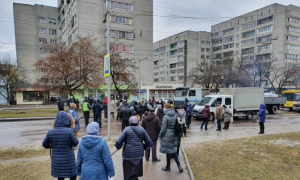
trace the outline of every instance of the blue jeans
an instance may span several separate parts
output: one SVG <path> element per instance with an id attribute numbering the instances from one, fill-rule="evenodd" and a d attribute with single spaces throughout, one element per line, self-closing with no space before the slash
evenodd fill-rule
<path id="1" fill-rule="evenodd" d="M 201 130 L 205 124 L 205 129 L 207 129 L 208 122 L 208 118 L 204 118 L 203 121 L 202 125 L 201 126 Z"/>
<path id="2" fill-rule="evenodd" d="M 221 130 L 221 121 L 223 120 L 217 120 L 217 130 Z"/>

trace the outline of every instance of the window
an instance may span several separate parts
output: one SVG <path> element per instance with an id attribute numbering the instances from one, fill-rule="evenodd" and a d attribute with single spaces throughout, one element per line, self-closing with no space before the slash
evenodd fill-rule
<path id="1" fill-rule="evenodd" d="M 258 29 L 257 32 L 257 34 L 260 34 L 272 31 L 272 25 L 268 26 L 266 26 Z"/>
<path id="2" fill-rule="evenodd" d="M 46 23 L 46 18 L 38 17 L 38 22 L 41 23 Z"/>
<path id="3" fill-rule="evenodd" d="M 234 54 L 239 55 L 239 51 L 235 51 L 237 52 Z"/>
<path id="4" fill-rule="evenodd" d="M 177 74 L 177 70 L 171 70 L 170 73 L 170 75 Z"/>
<path id="5" fill-rule="evenodd" d="M 178 80 L 181 81 L 183 81 L 184 77 L 182 76 L 178 76 Z"/>
<path id="6" fill-rule="evenodd" d="M 285 49 L 292 50 L 299 51 L 300 47 L 295 45 L 287 45 L 286 44 Z"/>
<path id="7" fill-rule="evenodd" d="M 234 28 L 231 28 L 223 31 L 223 35 L 230 34 L 234 33 Z"/>
<path id="8" fill-rule="evenodd" d="M 234 41 L 234 35 L 224 38 L 223 39 L 223 43 L 230 42 L 230 41 Z"/>
<path id="9" fill-rule="evenodd" d="M 180 48 L 178 49 L 179 53 L 184 52 L 184 48 Z"/>
<path id="10" fill-rule="evenodd" d="M 121 9 L 125 11 L 133 11 L 133 5 L 124 3 L 110 1 L 106 1 L 106 7 L 108 8 L 117 9 Z"/>
<path id="11" fill-rule="evenodd" d="M 49 43 L 54 45 L 55 43 L 56 45 L 56 39 L 51 39 L 50 38 Z"/>
<path id="12" fill-rule="evenodd" d="M 246 24 L 243 24 L 242 27 L 243 30 L 252 28 L 256 26 L 256 21 L 253 21 Z"/>
<path id="13" fill-rule="evenodd" d="M 179 41 L 178 44 L 178 46 L 183 46 L 184 45 L 184 41 Z"/>
<path id="14" fill-rule="evenodd" d="M 246 41 L 241 41 L 241 45 L 242 47 L 247 46 L 254 45 L 255 41 L 254 37 L 253 39 L 245 40 Z"/>
<path id="15" fill-rule="evenodd" d="M 287 27 L 287 31 L 293 32 L 300 33 L 300 28 L 293 27 L 289 26 L 291 27 Z"/>
<path id="16" fill-rule="evenodd" d="M 42 54 L 46 53 L 46 49 L 44 48 L 39 48 L 39 53 Z"/>
<path id="17" fill-rule="evenodd" d="M 240 35 L 236 35 L 236 39 L 239 39 L 240 37 Z"/>
<path id="18" fill-rule="evenodd" d="M 133 5 L 128 5 L 128 11 L 133 11 Z"/>
<path id="19" fill-rule="evenodd" d="M 289 22 L 300 24 L 300 19 L 299 18 L 289 17 L 288 19 L 288 23 Z"/>
<path id="20" fill-rule="evenodd" d="M 206 52 L 210 52 L 210 48 L 206 48 Z"/>
<path id="21" fill-rule="evenodd" d="M 201 55 L 201 58 L 204 59 L 205 59 L 205 55 Z"/>
<path id="22" fill-rule="evenodd" d="M 247 56 L 243 57 L 243 60 L 248 61 L 254 60 L 254 56 Z"/>
<path id="23" fill-rule="evenodd" d="M 205 48 L 201 48 L 201 52 L 205 52 Z"/>
<path id="24" fill-rule="evenodd" d="M 116 9 L 120 8 L 117 6 L 120 4 L 118 2 L 114 2 L 114 8 Z"/>
<path id="25" fill-rule="evenodd" d="M 39 38 L 39 43 L 42 44 L 46 44 L 47 43 L 47 39 L 45 38 Z"/>
<path id="26" fill-rule="evenodd" d="M 44 34 L 46 33 L 46 28 L 40 28 L 39 26 L 38 31 L 39 33 Z"/>
<path id="27" fill-rule="evenodd" d="M 267 23 L 273 21 L 273 15 L 270 16 L 262 19 L 257 20 L 257 25 L 259 25 Z"/>
<path id="28" fill-rule="evenodd" d="M 166 74 L 164 70 L 163 72 L 160 72 L 160 75 L 165 75 Z"/>
<path id="29" fill-rule="evenodd" d="M 225 105 L 231 105 L 231 98 L 225 98 Z"/>
<path id="30" fill-rule="evenodd" d="M 130 48 L 130 53 L 134 53 L 134 47 L 132 45 Z"/>
<path id="31" fill-rule="evenodd" d="M 223 46 L 223 50 L 224 49 L 234 48 L 234 43 L 230 44 L 228 44 Z"/>
<path id="32" fill-rule="evenodd" d="M 231 52 L 227 52 L 223 53 L 224 58 L 225 57 L 229 57 L 233 56 L 233 51 L 229 51 Z"/>
<path id="33" fill-rule="evenodd" d="M 236 27 L 236 31 L 239 31 L 239 27 Z"/>
<path id="34" fill-rule="evenodd" d="M 177 48 L 177 43 L 173 44 L 171 44 L 170 46 L 170 50 L 171 49 Z"/>
<path id="35" fill-rule="evenodd" d="M 254 36 L 255 36 L 255 30 L 251 30 L 253 31 L 250 31 L 242 33 L 242 38 L 248 38 Z"/>
<path id="36" fill-rule="evenodd" d="M 49 29 L 49 34 L 52 35 L 56 35 L 56 29 Z"/>
<path id="37" fill-rule="evenodd" d="M 177 64 L 177 63 L 173 64 L 170 64 L 170 70 L 172 68 L 176 68 Z"/>
<path id="38" fill-rule="evenodd" d="M 205 45 L 207 43 L 205 41 L 201 41 L 201 45 Z"/>
<path id="39" fill-rule="evenodd" d="M 217 44 L 222 43 L 222 38 L 218 39 L 213 39 L 212 44 L 212 45 L 216 45 Z"/>
<path id="40" fill-rule="evenodd" d="M 126 4 L 122 3 L 122 10 L 126 10 Z"/>
<path id="41" fill-rule="evenodd" d="M 170 81 L 176 81 L 176 77 L 170 77 Z"/>
<path id="42" fill-rule="evenodd" d="M 122 50 L 124 52 L 126 52 L 126 46 L 124 44 Z"/>
<path id="43" fill-rule="evenodd" d="M 236 47 L 238 48 L 239 47 L 239 43 L 236 43 Z"/>
<path id="44" fill-rule="evenodd" d="M 57 25 L 56 24 L 56 20 L 54 19 L 49 19 L 49 24 Z"/>
<path id="45" fill-rule="evenodd" d="M 271 54 L 265 54 L 261 55 L 258 55 L 256 56 L 256 60 L 262 61 L 265 60 L 269 60 L 271 56 L 269 55 Z"/>
<path id="46" fill-rule="evenodd" d="M 179 55 L 181 56 L 178 56 L 178 61 L 180 61 L 184 60 L 184 56 L 183 55 Z"/>
<path id="47" fill-rule="evenodd" d="M 159 82 L 159 79 L 154 79 L 154 82 Z"/>
<path id="48" fill-rule="evenodd" d="M 212 36 L 214 38 L 218 38 L 222 36 L 223 36 L 223 32 L 221 31 L 222 32 L 213 33 Z"/>
<path id="49" fill-rule="evenodd" d="M 264 45 L 256 47 L 258 48 L 258 52 L 259 51 L 269 50 L 271 46 L 270 44 L 268 45 Z"/>
<path id="50" fill-rule="evenodd" d="M 178 67 L 183 67 L 184 66 L 184 62 L 179 62 L 178 65 Z"/>
<path id="51" fill-rule="evenodd" d="M 286 59 L 291 59 L 298 60 L 299 59 L 299 55 L 293 54 L 286 54 Z"/>
<path id="52" fill-rule="evenodd" d="M 34 91 L 32 92 L 23 92 L 23 102 L 33 102 L 40 101 L 44 101 L 44 96 L 43 92 L 40 92 Z"/>
<path id="53" fill-rule="evenodd" d="M 154 76 L 158 76 L 159 74 L 159 72 L 157 72 L 152 75 Z"/>
<path id="54" fill-rule="evenodd" d="M 123 24 L 132 25 L 133 23 L 133 19 L 131 18 L 123 17 L 115 16 L 111 16 L 111 22 L 113 22 Z"/>
<path id="55" fill-rule="evenodd" d="M 196 96 L 196 91 L 194 90 L 190 90 L 189 92 L 189 96 Z"/>
<path id="56" fill-rule="evenodd" d="M 160 64 L 165 64 L 166 62 L 165 58 L 164 60 L 160 60 Z"/>
<path id="57" fill-rule="evenodd" d="M 206 45 L 210 45 L 210 41 L 206 41 Z"/>
<path id="58" fill-rule="evenodd" d="M 210 56 L 206 56 L 206 59 L 210 59 Z"/>
<path id="59" fill-rule="evenodd" d="M 177 50 L 173 50 L 175 51 L 170 51 L 170 56 L 176 55 L 177 54 Z"/>
<path id="60" fill-rule="evenodd" d="M 154 67 L 153 70 L 155 71 L 159 71 L 160 67 Z"/>
<path id="61" fill-rule="evenodd" d="M 257 39 L 257 43 L 262 43 L 267 42 L 271 40 L 271 36 L 273 35 L 268 35 L 266 36 L 258 37 Z"/>
<path id="62" fill-rule="evenodd" d="M 212 50 L 213 52 L 217 51 L 222 50 L 222 46 L 217 46 L 219 47 L 213 47 Z"/>
<path id="63" fill-rule="evenodd" d="M 294 36 L 287 36 L 287 40 L 290 41 L 296 41 L 300 42 L 300 37 Z"/>
<path id="64" fill-rule="evenodd" d="M 254 47 L 251 48 L 243 49 L 242 50 L 242 55 L 245 54 L 255 53 L 254 52 Z"/>

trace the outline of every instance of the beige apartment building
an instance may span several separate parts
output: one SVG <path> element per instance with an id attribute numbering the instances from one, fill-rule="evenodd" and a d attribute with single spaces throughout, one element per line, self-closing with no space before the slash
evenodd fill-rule
<path id="1" fill-rule="evenodd" d="M 180 84 L 183 86 L 190 86 L 187 81 L 187 77 L 190 70 L 196 65 L 196 61 L 210 61 L 211 57 L 211 33 L 202 31 L 185 31 L 169 37 L 154 43 L 153 72 L 153 81 L 158 84 Z"/>
<path id="2" fill-rule="evenodd" d="M 29 79 L 32 84 L 41 79 L 38 72 L 33 72 L 34 69 L 33 64 L 38 60 L 44 60 L 47 56 L 49 52 L 43 47 L 46 42 L 51 44 L 62 41 L 69 45 L 79 36 L 84 37 L 90 35 L 97 39 L 94 45 L 101 51 L 105 52 L 107 43 L 106 36 L 106 25 L 103 21 L 108 8 L 110 11 L 110 42 L 114 48 L 121 56 L 121 62 L 124 66 L 134 63 L 138 66 L 138 60 L 143 59 L 148 57 L 148 61 L 144 61 L 139 68 L 143 69 L 141 72 L 144 84 L 150 84 L 154 81 L 151 76 L 153 63 L 151 59 L 153 55 L 152 53 L 153 47 L 153 0 L 129 0 L 109 1 L 87 0 L 83 1 L 73 0 L 57 0 L 58 7 L 52 7 L 40 5 L 30 5 L 14 3 L 14 9 L 15 29 L 17 56 L 20 63 L 26 64 L 29 71 Z M 41 70 L 41 74 L 45 70 Z"/>
<path id="3" fill-rule="evenodd" d="M 246 60 L 261 59 L 261 60 L 273 58 L 279 59 L 282 63 L 283 66 L 289 66 L 291 62 L 299 61 L 300 41 L 300 7 L 292 5 L 285 6 L 276 3 L 262 8 L 212 26 L 211 28 L 212 36 L 212 64 L 218 65 L 222 64 L 222 59 L 234 58 L 238 57 Z M 268 86 L 267 80 L 264 80 L 263 85 Z"/>

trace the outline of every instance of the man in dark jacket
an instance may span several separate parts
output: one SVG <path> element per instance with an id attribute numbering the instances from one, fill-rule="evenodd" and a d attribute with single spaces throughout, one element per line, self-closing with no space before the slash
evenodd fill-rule
<path id="1" fill-rule="evenodd" d="M 101 112 L 103 109 L 102 105 L 100 103 L 100 99 L 99 101 L 98 99 L 96 104 L 94 104 L 92 110 L 93 108 L 94 118 L 94 122 L 97 122 L 99 124 L 99 128 L 102 128 L 101 116 Z"/>
<path id="2" fill-rule="evenodd" d="M 161 105 L 158 106 L 157 114 L 156 114 L 159 119 L 161 124 L 162 124 L 163 119 L 164 115 L 164 113 L 163 108 L 165 108 Z"/>
<path id="3" fill-rule="evenodd" d="M 159 133 L 161 128 L 161 124 L 159 118 L 154 114 L 155 110 L 153 107 L 151 110 L 150 108 L 150 112 L 148 115 L 144 120 L 142 123 L 142 126 L 146 131 L 153 143 L 152 148 L 152 161 L 154 162 L 158 162 L 161 160 L 157 158 L 156 151 L 157 142 Z M 150 149 L 146 149 L 145 153 L 145 157 L 146 161 L 149 161 L 150 153 Z"/>
<path id="4" fill-rule="evenodd" d="M 143 107 L 139 101 L 135 106 L 134 104 L 134 109 L 137 115 L 138 114 L 140 118 L 140 121 L 142 121 L 143 109 Z"/>
<path id="5" fill-rule="evenodd" d="M 64 103 L 61 98 L 60 96 L 57 103 L 58 109 L 60 111 L 64 111 Z"/>
<path id="6" fill-rule="evenodd" d="M 205 130 L 209 130 L 207 128 L 208 121 L 210 118 L 210 109 L 208 105 L 205 105 L 205 107 L 202 111 L 202 114 L 203 122 L 200 129 L 202 130 L 204 125 L 205 125 Z"/>
<path id="7" fill-rule="evenodd" d="M 189 128 L 191 124 L 191 119 L 193 116 L 193 107 L 187 99 L 187 106 L 186 104 L 187 112 L 187 123 L 186 121 L 187 125 L 187 128 Z"/>
<path id="8" fill-rule="evenodd" d="M 126 128 L 124 127 L 128 127 L 129 125 L 129 119 L 132 115 L 132 113 L 131 109 L 128 108 L 128 104 L 126 103 L 124 103 L 124 107 L 125 105 L 124 109 L 121 110 L 120 114 L 120 118 L 122 122 L 122 131 Z"/>

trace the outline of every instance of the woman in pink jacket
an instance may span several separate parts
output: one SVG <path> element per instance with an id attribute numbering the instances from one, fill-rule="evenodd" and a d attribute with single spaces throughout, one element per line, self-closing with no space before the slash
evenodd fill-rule
<path id="1" fill-rule="evenodd" d="M 208 121 L 210 118 L 210 109 L 208 105 L 205 105 L 205 107 L 202 111 L 202 114 L 203 122 L 201 126 L 201 130 L 202 130 L 204 125 L 205 125 L 205 130 L 209 130 L 207 128 Z"/>

